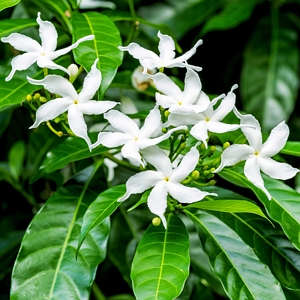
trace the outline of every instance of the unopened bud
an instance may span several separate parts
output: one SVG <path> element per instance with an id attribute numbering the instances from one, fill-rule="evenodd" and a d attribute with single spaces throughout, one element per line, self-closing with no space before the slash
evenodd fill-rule
<path id="1" fill-rule="evenodd" d="M 167 131 L 167 128 L 162 128 L 162 132 L 164 133 L 167 133 L 168 129 Z"/>
<path id="2" fill-rule="evenodd" d="M 213 152 L 217 149 L 216 148 L 215 146 L 211 146 L 210 149 L 211 152 Z"/>
<path id="3" fill-rule="evenodd" d="M 152 224 L 155 226 L 159 226 L 161 223 L 161 219 L 158 217 L 156 217 L 152 219 Z"/>
<path id="4" fill-rule="evenodd" d="M 201 149 L 202 151 L 206 149 L 206 147 L 204 143 L 201 143 L 200 147 L 200 151 Z"/>
<path id="5" fill-rule="evenodd" d="M 225 142 L 223 145 L 223 149 L 225 149 L 229 147 L 230 145 L 230 143 L 229 142 Z"/>
<path id="6" fill-rule="evenodd" d="M 58 131 L 57 134 L 60 138 L 61 137 L 63 136 L 63 132 L 62 131 Z"/>
<path id="7" fill-rule="evenodd" d="M 207 175 L 211 174 L 210 170 L 206 170 L 203 172 L 204 176 L 209 176 Z"/>
<path id="8" fill-rule="evenodd" d="M 40 102 L 42 103 L 46 103 L 47 102 L 47 98 L 42 96 L 40 98 Z"/>
<path id="9" fill-rule="evenodd" d="M 194 170 L 191 175 L 194 180 L 197 180 L 200 176 L 200 172 L 198 170 Z"/>
<path id="10" fill-rule="evenodd" d="M 186 143 L 181 143 L 180 145 L 180 149 L 184 149 L 186 147 Z"/>
<path id="11" fill-rule="evenodd" d="M 170 114 L 169 110 L 167 110 L 164 112 L 164 116 L 167 118 Z"/>
<path id="12" fill-rule="evenodd" d="M 29 93 L 26 97 L 27 102 L 28 101 L 31 101 L 32 99 L 32 97 Z"/>
<path id="13" fill-rule="evenodd" d="M 210 169 L 211 174 L 212 173 L 216 170 L 213 166 L 211 169 Z"/>
<path id="14" fill-rule="evenodd" d="M 70 73 L 70 77 L 74 77 L 76 76 L 78 72 L 78 68 L 77 65 L 73 64 L 71 64 L 70 66 L 69 64 L 68 70 Z"/>
<path id="15" fill-rule="evenodd" d="M 36 100 L 38 100 L 39 99 L 41 95 L 39 93 L 35 93 L 34 97 L 32 97 Z"/>
<path id="16" fill-rule="evenodd" d="M 53 121 L 57 124 L 61 121 L 61 118 L 60 117 L 56 117 Z"/>

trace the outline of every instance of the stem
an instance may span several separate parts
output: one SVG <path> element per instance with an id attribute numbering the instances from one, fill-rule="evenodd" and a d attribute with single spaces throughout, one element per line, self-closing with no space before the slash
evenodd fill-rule
<path id="1" fill-rule="evenodd" d="M 92 291 L 96 299 L 97 300 L 106 300 L 106 297 L 105 296 L 102 292 L 99 287 L 96 283 L 95 280 L 92 285 Z"/>
<path id="2" fill-rule="evenodd" d="M 126 41 L 125 45 L 128 45 L 131 41 L 133 38 L 136 28 L 137 17 L 136 14 L 134 6 L 134 1 L 132 0 L 128 0 L 128 2 L 132 19 L 133 22 L 131 31 Z"/>
<path id="3" fill-rule="evenodd" d="M 62 126 L 66 131 L 69 135 L 74 136 L 76 135 L 71 131 L 71 130 L 64 122 L 60 122 L 60 123 Z"/>
<path id="4" fill-rule="evenodd" d="M 52 126 L 48 120 L 46 123 L 49 129 L 53 132 L 59 137 L 62 137 L 63 136 L 63 132 L 59 131 L 56 131 Z"/>

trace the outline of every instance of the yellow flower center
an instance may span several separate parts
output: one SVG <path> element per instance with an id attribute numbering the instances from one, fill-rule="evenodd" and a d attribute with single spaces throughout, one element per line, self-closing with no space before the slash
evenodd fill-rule
<path id="1" fill-rule="evenodd" d="M 210 118 L 206 117 L 205 121 L 207 122 L 210 121 Z"/>
<path id="2" fill-rule="evenodd" d="M 78 100 L 74 100 L 74 104 L 78 104 Z"/>
<path id="3" fill-rule="evenodd" d="M 169 177 L 165 177 L 165 181 L 169 181 Z"/>
<path id="4" fill-rule="evenodd" d="M 254 155 L 258 156 L 260 154 L 258 153 L 260 152 L 256 151 L 255 150 Z"/>
<path id="5" fill-rule="evenodd" d="M 180 101 L 178 101 L 178 105 L 182 105 L 182 102 Z"/>

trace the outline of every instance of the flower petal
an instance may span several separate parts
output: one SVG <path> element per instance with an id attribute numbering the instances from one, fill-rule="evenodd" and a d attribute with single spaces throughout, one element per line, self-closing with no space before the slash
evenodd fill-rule
<path id="1" fill-rule="evenodd" d="M 117 130 L 130 135 L 133 137 L 138 137 L 139 133 L 139 129 L 136 123 L 130 118 L 124 114 L 116 110 L 110 110 L 110 111 L 104 114 L 104 118 L 106 118 L 113 127 L 117 129 Z"/>
<path id="2" fill-rule="evenodd" d="M 12 68 L 11 72 L 10 73 L 5 79 L 7 81 L 11 80 L 15 72 L 15 71 L 19 70 L 19 71 L 28 69 L 33 63 L 35 63 L 40 55 L 38 52 L 28 52 L 30 53 L 25 53 L 17 56 L 13 58 L 11 62 Z"/>
<path id="3" fill-rule="evenodd" d="M 261 171 L 268 175 L 270 177 L 276 179 L 286 180 L 291 178 L 295 176 L 299 171 L 299 169 L 294 168 L 288 164 L 279 162 L 276 161 L 271 158 L 267 157 L 259 157 L 258 155 L 258 161 Z"/>
<path id="4" fill-rule="evenodd" d="M 157 93 L 155 94 L 156 100 L 156 104 L 161 106 L 166 109 L 173 107 L 177 107 L 178 105 L 178 99 L 168 96 L 160 94 L 161 93 Z"/>
<path id="5" fill-rule="evenodd" d="M 264 184 L 263 180 L 261 176 L 260 169 L 257 159 L 257 156 L 255 155 L 247 159 L 245 165 L 244 169 L 244 173 L 248 180 L 252 182 L 255 186 L 261 189 L 267 196 L 270 201 L 272 197 L 270 194 L 264 186 Z"/>
<path id="6" fill-rule="evenodd" d="M 146 49 L 135 43 L 130 43 L 129 45 L 125 47 L 119 46 L 118 48 L 122 51 L 128 51 L 134 58 L 138 59 L 140 63 L 144 68 L 145 71 L 145 69 L 149 69 L 151 70 L 157 67 L 157 66 L 161 61 L 161 60 L 158 55 L 151 51 Z"/>
<path id="7" fill-rule="evenodd" d="M 40 106 L 36 112 L 36 120 L 33 125 L 28 128 L 30 129 L 38 127 L 42 122 L 43 122 L 54 119 L 55 118 L 64 112 L 68 110 L 69 106 L 74 102 L 67 98 L 58 98 L 53 100 L 52 100 Z"/>
<path id="8" fill-rule="evenodd" d="M 184 115 L 173 113 L 171 113 L 168 118 L 168 121 L 162 126 L 168 127 L 171 125 L 175 126 L 186 125 L 191 125 L 196 124 L 200 121 L 204 119 L 206 119 L 200 114 L 194 114 Z"/>
<path id="9" fill-rule="evenodd" d="M 1 38 L 2 43 L 8 43 L 12 46 L 17 50 L 25 52 L 37 52 L 41 55 L 43 53 L 43 49 L 39 43 L 35 40 L 25 35 L 17 33 L 13 33 L 6 37 Z"/>
<path id="10" fill-rule="evenodd" d="M 162 34 L 161 35 L 160 30 L 157 35 L 158 35 L 159 39 L 160 39 L 158 47 L 160 53 L 160 57 L 162 61 L 169 61 L 175 58 L 175 44 L 173 40 L 170 36 Z"/>
<path id="11" fill-rule="evenodd" d="M 199 159 L 199 152 L 196 147 L 192 147 L 190 151 L 183 157 L 178 167 L 174 169 L 170 179 L 171 179 L 172 182 L 180 182 L 184 179 L 194 170 Z"/>
<path id="12" fill-rule="evenodd" d="M 129 198 L 131 194 L 136 194 L 141 193 L 156 185 L 158 182 L 162 180 L 162 176 L 158 172 L 150 170 L 139 173 L 138 173 L 129 178 L 127 182 L 126 183 L 126 192 L 123 196 L 118 199 L 118 202 L 121 202 Z"/>
<path id="13" fill-rule="evenodd" d="M 60 56 L 65 54 L 67 53 L 78 46 L 81 42 L 92 40 L 93 40 L 95 36 L 93 35 L 89 35 L 84 37 L 83 37 L 78 40 L 73 44 L 70 46 L 63 49 L 58 50 L 49 54 L 49 57 L 53 60 Z"/>
<path id="14" fill-rule="evenodd" d="M 105 113 L 105 112 L 114 107 L 119 103 L 112 101 L 100 101 L 90 100 L 88 101 L 83 103 L 79 103 L 77 104 L 78 108 L 81 112 L 85 114 L 90 115 L 96 114 L 96 115 Z"/>
<path id="15" fill-rule="evenodd" d="M 220 172 L 224 167 L 228 166 L 232 166 L 241 161 L 247 160 L 251 154 L 252 155 L 253 155 L 255 151 L 252 147 L 248 145 L 235 144 L 230 146 L 224 150 L 221 156 L 221 163 L 217 169 L 212 173 L 215 173 Z"/>
<path id="16" fill-rule="evenodd" d="M 168 192 L 166 186 L 166 182 L 167 181 L 163 180 L 157 183 L 149 194 L 147 203 L 149 208 L 152 213 L 160 217 L 162 221 L 165 228 L 167 227 L 166 218 L 165 220 L 164 214 L 166 210 L 167 206 L 167 198 Z"/>
<path id="17" fill-rule="evenodd" d="M 218 196 L 216 195 L 218 194 L 201 191 L 199 189 L 191 187 L 187 187 L 179 183 L 169 182 L 167 184 L 167 188 L 170 195 L 175 199 L 181 203 L 191 203 L 196 202 L 202 200 L 205 196 L 209 195 Z"/>
<path id="18" fill-rule="evenodd" d="M 154 107 L 149 113 L 146 118 L 144 124 L 140 130 L 139 136 L 139 140 L 140 139 L 150 138 L 157 129 L 158 128 L 160 127 L 161 123 L 161 115 L 159 110 L 158 107 Z"/>
<path id="19" fill-rule="evenodd" d="M 66 79 L 60 76 L 56 75 L 49 75 L 44 78 L 44 79 L 40 80 L 36 80 L 29 77 L 27 77 L 27 79 L 31 84 L 40 85 L 44 86 L 49 92 L 60 95 L 64 98 L 69 98 L 73 100 L 77 100 L 78 96 L 76 91 L 71 83 Z"/>
<path id="20" fill-rule="evenodd" d="M 221 102 L 219 106 L 214 112 L 213 117 L 212 115 L 211 120 L 218 121 L 219 121 L 223 120 L 228 113 L 233 110 L 233 108 L 235 104 L 236 99 L 236 95 L 232 91 L 238 87 L 236 83 L 234 86 L 232 86 L 231 90 L 227 95 Z"/>
<path id="21" fill-rule="evenodd" d="M 200 79 L 197 73 L 191 69 L 187 68 L 185 79 L 185 85 L 183 93 L 184 105 L 191 104 L 195 104 L 197 101 L 200 95 L 202 86 Z"/>
<path id="22" fill-rule="evenodd" d="M 97 64 L 99 60 L 98 58 L 97 58 L 92 66 L 90 71 L 85 78 L 83 83 L 83 87 L 80 93 L 79 94 L 79 99 L 78 97 L 79 102 L 92 99 L 96 92 L 99 88 L 101 83 L 102 77 L 100 70 L 97 68 Z"/>
<path id="23" fill-rule="evenodd" d="M 284 146 L 285 145 L 289 135 L 289 128 L 283 120 L 282 122 L 272 129 L 270 135 L 266 141 L 262 146 L 262 151 L 261 149 L 260 154 L 263 156 L 267 156 L 271 157 L 278 153 Z"/>
<path id="24" fill-rule="evenodd" d="M 57 41 L 58 35 L 56 30 L 54 26 L 51 22 L 47 21 L 42 21 L 40 17 L 41 12 L 38 12 L 37 22 L 39 25 L 39 34 L 41 39 L 41 43 L 44 51 L 44 54 L 52 52 L 56 49 L 57 45 Z"/>
<path id="25" fill-rule="evenodd" d="M 124 145 L 121 150 L 121 152 L 122 156 L 130 161 L 134 166 L 138 166 L 138 168 L 141 164 L 144 168 L 145 166 L 145 165 L 139 152 L 139 148 L 135 140 L 131 140 L 124 144 Z"/>
<path id="26" fill-rule="evenodd" d="M 69 106 L 68 113 L 68 120 L 70 128 L 76 136 L 83 138 L 86 142 L 91 152 L 91 144 L 92 146 L 90 139 L 87 134 L 87 126 L 83 117 L 83 115 L 81 111 L 80 112 L 76 104 L 73 104 Z"/>
<path id="27" fill-rule="evenodd" d="M 59 69 L 57 70 L 61 70 L 68 74 L 70 74 L 69 70 L 64 67 L 53 62 L 49 55 L 44 55 L 46 56 L 39 56 L 37 60 L 37 62 L 38 66 L 42 68 L 46 68 L 54 70 Z"/>
<path id="28" fill-rule="evenodd" d="M 242 127 L 238 124 L 228 124 L 217 121 L 211 120 L 207 122 L 207 128 L 210 132 L 219 133 L 223 133 L 236 130 Z"/>
<path id="29" fill-rule="evenodd" d="M 132 139 L 132 138 L 130 135 L 118 132 L 100 132 L 98 135 L 97 141 L 91 146 L 91 150 L 101 144 L 106 147 L 111 148 L 119 147 L 119 146 L 123 145 Z"/>
<path id="30" fill-rule="evenodd" d="M 207 141 L 206 141 L 208 138 L 207 123 L 205 120 L 201 120 L 195 125 L 191 128 L 190 133 L 190 134 L 198 140 L 203 142 L 206 148 L 207 148 Z"/>

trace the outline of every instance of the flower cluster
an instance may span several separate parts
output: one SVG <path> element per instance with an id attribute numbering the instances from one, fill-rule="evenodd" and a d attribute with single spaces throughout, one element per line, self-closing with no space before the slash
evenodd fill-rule
<path id="1" fill-rule="evenodd" d="M 263 143 L 259 123 L 253 116 L 240 114 L 235 107 L 236 96 L 234 92 L 238 85 L 233 85 L 229 92 L 211 100 L 203 91 L 201 81 L 196 71 L 201 71 L 201 67 L 188 64 L 187 60 L 195 53 L 202 40 L 198 41 L 187 53 L 175 58 L 175 44 L 171 37 L 158 32 L 160 55 L 146 49 L 135 43 L 131 43 L 126 47 L 119 46 L 120 51 L 126 51 L 140 62 L 138 80 L 134 81 L 137 87 L 152 84 L 156 89 L 155 104 L 141 126 L 121 111 L 111 109 L 119 103 L 112 101 L 101 101 L 91 100 L 102 82 L 102 76 L 98 67 L 98 57 L 84 80 L 81 92 L 77 92 L 72 83 L 77 74 L 77 68 L 71 67 L 67 69 L 57 64 L 53 60 L 75 48 L 81 43 L 93 39 L 92 35 L 84 37 L 65 49 L 57 50 L 57 33 L 52 23 L 46 21 L 42 21 L 38 12 L 38 21 L 41 44 L 26 36 L 16 33 L 1 39 L 2 42 L 9 43 L 17 49 L 26 53 L 16 56 L 12 61 L 12 70 L 5 80 L 11 80 L 16 71 L 25 70 L 36 62 L 38 66 L 47 69 L 61 69 L 70 76 L 69 80 L 64 77 L 56 75 L 48 75 L 40 80 L 26 77 L 30 84 L 43 86 L 47 94 L 51 93 L 52 99 L 48 98 L 36 109 L 36 120 L 30 128 L 35 128 L 45 121 L 52 131 L 61 136 L 63 132 L 57 132 L 48 121 L 59 119 L 69 135 L 75 135 L 85 140 L 90 151 L 100 145 L 116 150 L 116 155 L 121 155 L 136 167 L 141 167 L 142 171 L 130 177 L 126 184 L 126 193 L 117 201 L 124 201 L 132 195 L 151 189 L 148 198 L 148 205 L 151 212 L 158 216 L 166 227 L 165 211 L 179 203 L 191 203 L 202 200 L 207 195 L 218 196 L 190 185 L 200 179 L 202 185 L 215 184 L 210 179 L 214 177 L 214 173 L 220 172 L 224 167 L 233 165 L 240 161 L 245 161 L 244 175 L 271 199 L 271 195 L 264 186 L 260 170 L 273 178 L 286 179 L 293 177 L 299 170 L 284 163 L 279 163 L 270 158 L 280 151 L 285 144 L 290 131 L 284 121 L 273 129 L 267 141 Z M 209 153 L 215 150 L 207 147 L 211 132 L 217 134 L 241 129 L 250 145 L 235 144 L 230 146 L 222 152 L 220 165 L 208 170 L 199 162 L 205 157 L 200 157 L 200 153 Z M 95 143 L 91 142 L 83 115 L 102 114 L 109 124 L 105 131 L 100 132 Z M 164 68 L 183 67 L 186 71 L 183 91 L 163 72 Z M 225 124 L 223 120 L 233 110 L 239 124 Z M 161 146 L 168 138 L 170 142 L 169 149 Z M 187 141 L 189 135 L 194 138 Z M 180 157 L 179 164 L 174 163 Z"/>

